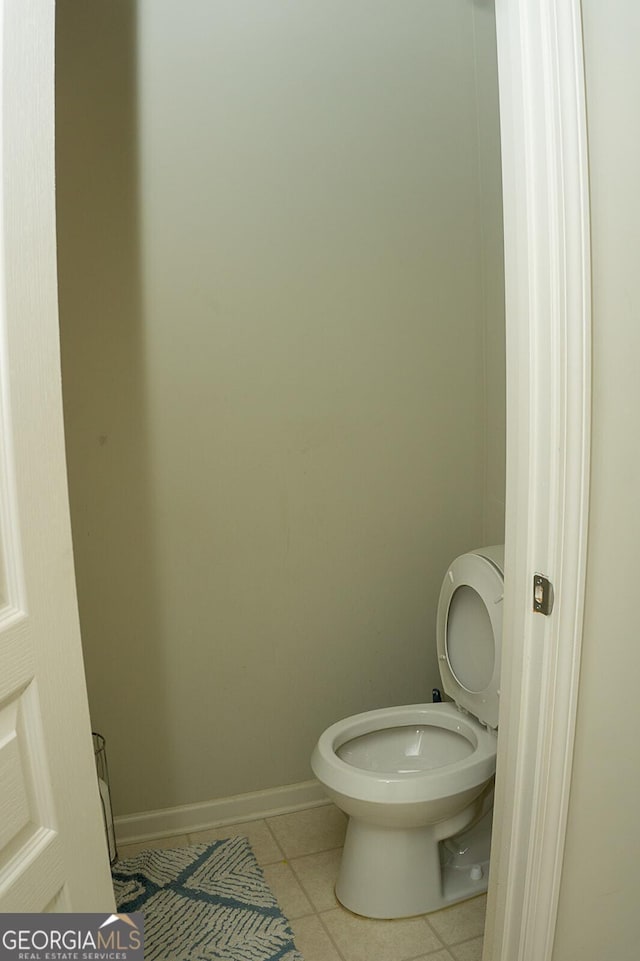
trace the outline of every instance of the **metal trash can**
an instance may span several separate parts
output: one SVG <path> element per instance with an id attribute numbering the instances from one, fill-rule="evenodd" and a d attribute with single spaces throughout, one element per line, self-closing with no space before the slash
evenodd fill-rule
<path id="1" fill-rule="evenodd" d="M 118 857 L 115 836 L 115 831 L 110 789 L 105 740 L 103 736 L 97 733 L 93 732 L 92 736 L 100 797 L 108 849 L 110 862 L 113 866 Z"/>

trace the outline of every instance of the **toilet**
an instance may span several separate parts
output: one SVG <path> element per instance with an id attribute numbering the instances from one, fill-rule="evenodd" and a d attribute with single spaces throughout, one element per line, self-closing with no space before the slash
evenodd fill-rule
<path id="1" fill-rule="evenodd" d="M 330 726 L 321 736 L 312 754 L 311 767 L 330 798 L 349 818 L 336 892 L 337 900 L 354 913 L 373 918 L 398 918 L 431 912 L 480 893 L 487 889 L 494 775 L 496 763 L 504 578 L 504 546 L 477 549 L 456 558 L 446 572 L 438 601 L 436 631 L 437 653 L 443 689 L 452 701 L 383 708 L 352 716 Z"/>

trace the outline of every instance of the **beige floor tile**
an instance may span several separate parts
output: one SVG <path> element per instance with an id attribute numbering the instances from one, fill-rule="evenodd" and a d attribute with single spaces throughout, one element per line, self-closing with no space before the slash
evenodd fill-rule
<path id="1" fill-rule="evenodd" d="M 456 961 L 447 949 L 426 955 L 423 955 L 418 958 L 411 960 L 414 961 Z"/>
<path id="2" fill-rule="evenodd" d="M 320 918 L 346 961 L 404 961 L 442 949 L 443 945 L 422 918 L 386 921 L 367 919 L 356 916 L 343 909 L 339 908 L 322 914 Z"/>
<path id="3" fill-rule="evenodd" d="M 257 820 L 207 829 L 189 835 L 191 843 L 200 843 L 229 838 L 242 835 L 248 838 L 257 860 L 261 866 L 283 860 L 283 855 L 268 828 L 264 820 Z"/>
<path id="4" fill-rule="evenodd" d="M 486 894 L 473 899 L 462 902 L 428 915 L 428 921 L 445 944 L 451 946 L 483 935 L 484 931 L 486 908 Z"/>
<path id="5" fill-rule="evenodd" d="M 288 859 L 328 850 L 342 846 L 346 829 L 347 817 L 332 804 L 268 818 L 267 822 Z"/>
<path id="6" fill-rule="evenodd" d="M 320 921 L 317 914 L 291 921 L 295 944 L 299 951 L 303 955 L 304 961 L 341 961 L 340 957 Z"/>
<path id="7" fill-rule="evenodd" d="M 313 913 L 313 909 L 306 895 L 290 867 L 285 861 L 263 866 L 263 874 L 270 889 L 276 898 L 283 912 L 290 921 Z"/>
<path id="8" fill-rule="evenodd" d="M 132 856 L 133 856 L 145 850 L 155 850 L 185 847 L 190 843 L 188 835 L 177 835 L 174 836 L 144 841 L 131 844 L 121 845 L 117 845 L 119 861 Z"/>
<path id="9" fill-rule="evenodd" d="M 342 848 L 293 859 L 290 862 L 292 869 L 299 880 L 314 908 L 318 912 L 327 911 L 338 906 L 338 902 L 335 896 L 334 890 L 342 855 Z"/>
<path id="10" fill-rule="evenodd" d="M 451 948 L 455 961 L 482 961 L 483 939 L 484 938 L 480 937 Z"/>

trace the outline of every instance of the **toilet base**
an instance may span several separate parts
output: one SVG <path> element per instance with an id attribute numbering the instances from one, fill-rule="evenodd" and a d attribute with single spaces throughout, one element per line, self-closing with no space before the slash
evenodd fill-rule
<path id="1" fill-rule="evenodd" d="M 467 819 L 447 826 L 440 824 L 409 828 L 386 828 L 350 817 L 335 895 L 342 905 L 354 913 L 370 918 L 393 919 L 429 913 L 485 892 L 488 884 L 491 811 L 469 830 L 456 836 L 462 843 L 443 846 L 441 839 L 466 826 L 476 814 L 472 808 Z"/>

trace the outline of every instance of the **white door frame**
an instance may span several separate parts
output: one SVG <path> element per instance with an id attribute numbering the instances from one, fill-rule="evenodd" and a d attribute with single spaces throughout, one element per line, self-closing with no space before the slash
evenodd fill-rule
<path id="1" fill-rule="evenodd" d="M 590 403 L 590 247 L 585 97 L 580 0 L 496 0 L 503 180 L 507 349 L 507 458 L 505 634 L 493 849 L 484 954 L 485 961 L 550 961 L 553 950 L 570 787 L 584 605 L 588 503 Z M 532 611 L 532 579 L 535 572 L 546 574 L 555 586 L 555 606 L 550 617 Z"/>

